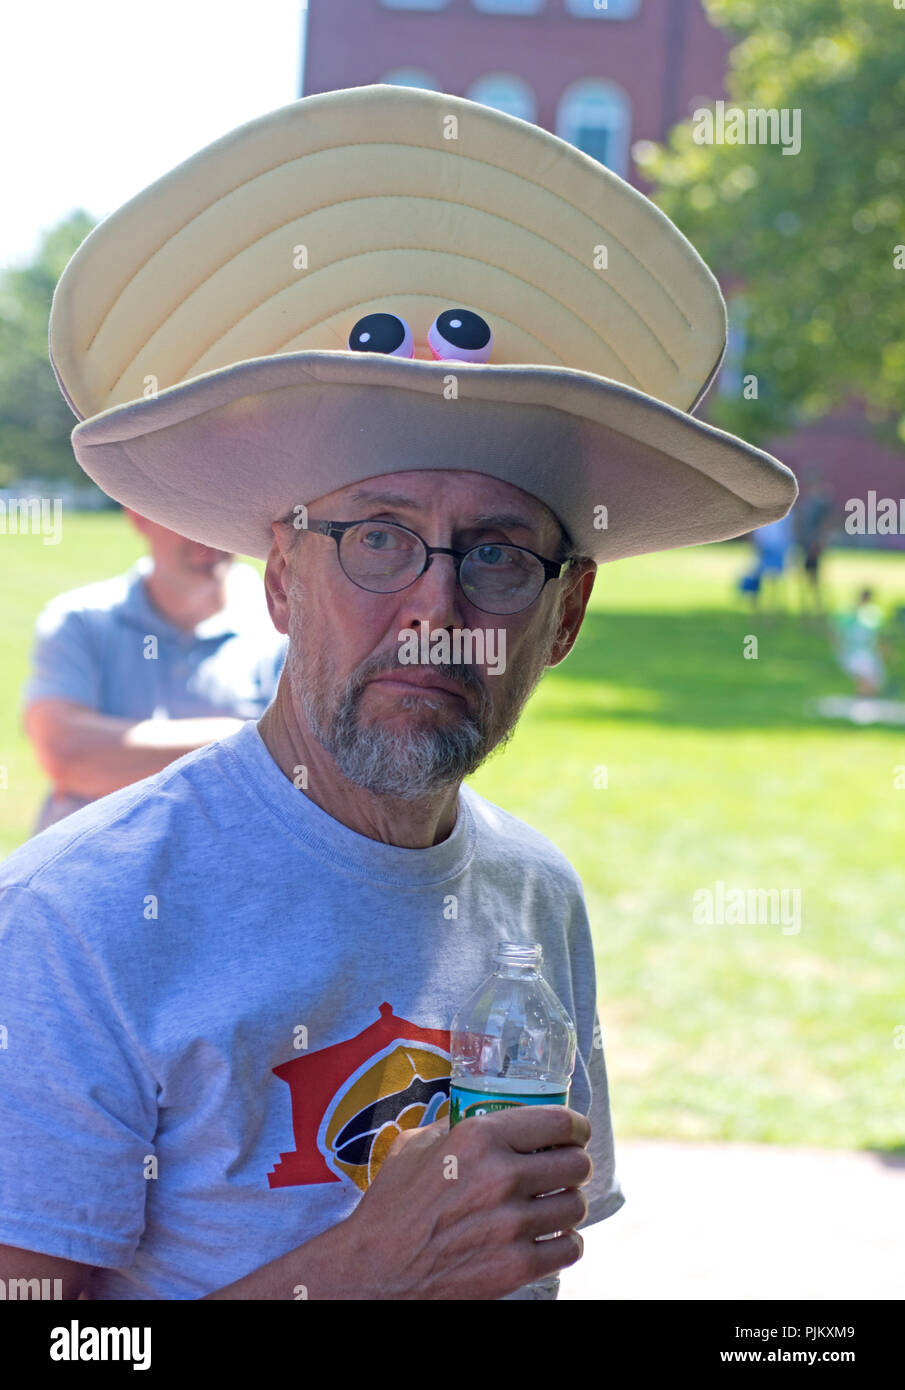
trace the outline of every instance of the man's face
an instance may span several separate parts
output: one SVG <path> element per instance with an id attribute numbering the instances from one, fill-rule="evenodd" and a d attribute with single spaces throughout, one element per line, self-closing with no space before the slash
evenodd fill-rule
<path id="1" fill-rule="evenodd" d="M 286 553 L 285 616 L 271 599 L 271 615 L 290 638 L 287 666 L 296 718 L 332 756 L 346 778 L 378 795 L 417 801 L 472 774 L 494 748 L 510 738 L 522 708 L 550 660 L 556 641 L 562 581 L 551 581 L 531 607 L 512 615 L 489 614 L 473 606 L 456 582 L 453 557 L 434 555 L 428 568 L 407 588 L 394 593 L 373 593 L 355 586 L 340 567 L 335 540 L 303 529 L 291 546 L 288 528 L 278 527 L 267 571 Z M 430 545 L 463 549 L 495 542 L 522 545 L 551 560 L 557 556 L 561 533 L 556 517 L 537 499 L 507 483 L 469 471 L 401 471 L 354 484 L 322 497 L 308 507 L 308 520 L 396 522 L 417 532 Z M 493 630 L 493 645 L 485 641 L 484 661 L 405 665 L 399 660 L 404 631 Z M 455 693 L 399 683 L 412 678 L 456 682 Z M 505 669 L 497 675 L 498 655 L 504 641 Z M 495 525 L 477 518 L 496 516 Z"/>
<path id="2" fill-rule="evenodd" d="M 189 539 L 126 508 L 131 523 L 147 538 L 156 568 L 174 581 L 180 581 L 188 585 L 203 579 L 222 579 L 226 574 L 234 558 L 232 554 Z"/>

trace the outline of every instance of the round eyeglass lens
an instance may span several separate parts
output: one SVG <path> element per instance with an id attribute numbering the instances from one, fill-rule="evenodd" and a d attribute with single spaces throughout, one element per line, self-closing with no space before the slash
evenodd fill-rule
<path id="1" fill-rule="evenodd" d="M 404 530 L 388 524 L 363 523 L 345 532 L 341 540 L 340 559 L 345 573 L 354 582 L 374 592 L 391 592 L 403 587 L 415 578 L 424 560 L 424 548 L 416 537 Z"/>
<path id="2" fill-rule="evenodd" d="M 460 572 L 460 582 L 467 595 L 476 606 L 489 612 L 502 614 L 520 611 L 535 599 L 543 586 L 545 576 L 542 565 L 533 555 L 518 547 L 492 543 L 474 548 L 463 561 Z"/>

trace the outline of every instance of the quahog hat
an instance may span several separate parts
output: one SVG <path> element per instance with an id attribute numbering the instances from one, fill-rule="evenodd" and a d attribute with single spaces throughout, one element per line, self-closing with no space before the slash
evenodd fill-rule
<path id="1" fill-rule="evenodd" d="M 71 438 L 80 467 L 111 497 L 155 521 L 212 546 L 264 559 L 272 542 L 271 522 L 351 482 L 408 469 L 465 469 L 500 478 L 541 499 L 563 523 L 577 549 L 599 561 L 737 536 L 784 516 L 798 495 L 793 473 L 771 456 L 693 417 L 726 349 L 726 311 L 717 282 L 688 241 L 653 203 L 598 162 L 536 125 L 448 94 L 377 84 L 308 96 L 241 126 L 180 164 L 99 224 L 77 250 L 56 286 L 50 321 L 50 357 L 62 391 L 79 421 Z M 398 339 L 362 330 L 399 325 Z M 482 323 L 492 335 L 480 351 Z"/>

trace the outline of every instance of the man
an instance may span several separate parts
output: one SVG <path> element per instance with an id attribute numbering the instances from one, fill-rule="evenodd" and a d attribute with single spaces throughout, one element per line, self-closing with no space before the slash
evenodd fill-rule
<path id="1" fill-rule="evenodd" d="M 530 1270 L 502 1245 L 489 1268 L 483 1232 L 474 1231 L 465 1271 L 455 1269 L 433 1290 L 426 1270 L 437 1258 L 428 1236 L 442 1190 L 441 1155 L 452 1151 L 445 1119 L 416 1134 L 417 1104 L 394 1113 L 391 1103 L 403 1088 L 378 1054 L 358 1116 L 382 1097 L 389 1129 L 434 1149 L 405 1158 L 425 1193 L 416 1221 L 410 1194 L 374 1183 L 375 1211 L 352 1263 L 345 1246 L 356 1227 L 336 1226 L 374 1166 L 353 1164 L 347 1190 L 303 1149 L 291 1174 L 314 1210 L 286 1202 L 299 1188 L 269 1190 L 263 1180 L 293 1146 L 284 1104 L 267 1124 L 255 1094 L 269 1068 L 292 1057 L 294 1026 L 305 1026 L 313 1062 L 330 1029 L 343 1041 L 379 1016 L 379 999 L 362 1009 L 342 962 L 352 944 L 360 972 L 381 961 L 400 1044 L 422 1073 L 436 1055 L 431 1037 L 466 994 L 460 983 L 439 1013 L 432 1006 L 414 1019 L 397 1003 L 404 976 L 426 987 L 435 974 L 478 982 L 489 966 L 488 949 L 512 909 L 542 930 L 557 993 L 580 1026 L 583 1055 L 573 1082 L 573 1105 L 593 1087 L 599 1219 L 623 1204 L 614 1176 L 602 1050 L 594 1045 L 593 958 L 578 878 L 548 841 L 459 785 L 509 734 L 542 669 L 563 659 L 577 635 L 593 583 L 594 562 L 577 565 L 563 588 L 546 584 L 542 601 L 505 618 L 507 669 L 495 679 L 471 665 L 400 668 L 394 636 L 397 630 L 461 628 L 476 617 L 448 556 L 392 595 L 362 589 L 345 577 L 334 542 L 311 529 L 319 519 L 386 517 L 387 507 L 357 499 L 357 485 L 329 494 L 310 507 L 307 533 L 278 521 L 266 574 L 267 599 L 276 628 L 291 639 L 275 702 L 259 722 L 165 773 L 81 814 L 54 832 L 53 855 L 69 886 L 56 894 L 37 854 L 18 869 L 6 931 L 29 925 L 32 950 L 52 960 L 79 1043 L 67 1060 L 55 1047 L 57 1081 L 71 1098 L 68 1116 L 56 1108 L 59 1143 L 73 1139 L 103 1193 L 103 1211 L 91 1205 L 65 1217 L 47 1199 L 47 1173 L 38 1178 L 58 1247 L 92 1252 L 102 1277 L 87 1285 L 93 1297 L 197 1297 L 210 1291 L 214 1271 L 241 1268 L 228 1253 L 238 1244 L 253 1271 L 227 1297 L 288 1297 L 301 1281 L 313 1297 L 501 1296 L 577 1256 L 573 1238 L 546 1242 L 544 1263 Z M 390 514 L 435 546 L 516 541 L 553 558 L 560 549 L 561 529 L 546 507 L 502 481 L 469 473 L 403 473 L 371 480 L 375 490 L 406 492 L 410 504 Z M 102 871 L 104 909 L 126 929 L 142 964 L 137 978 L 120 957 L 113 992 L 144 1038 L 139 1051 L 124 1037 L 111 1049 L 103 1035 L 116 1025 L 94 987 L 80 996 L 62 914 Z M 239 1186 L 255 1185 L 239 1218 L 221 1162 L 240 1139 L 256 1156 Z M 549 1219 L 569 1227 L 583 1219 L 588 1203 L 574 1188 L 556 1200 Z M 563 1177 L 543 1176 L 544 1190 L 588 1177 L 575 1146 L 558 1151 Z M 482 1200 L 463 1157 L 463 1182 L 453 1185 L 464 1228 Z M 85 1087 L 115 1096 L 116 1121 L 80 1113 Z M 176 1172 L 162 1172 L 160 1193 L 141 1176 L 143 1154 L 153 1148 Z M 230 1053 L 242 1033 L 256 1070 L 231 1076 Z M 521 513 L 523 527 L 475 526 L 474 517 L 495 512 Z M 336 1233 L 321 1255 L 302 1241 L 313 1221 Z M 297 1231 L 293 1262 L 269 1258 Z M 31 999 L 47 1027 L 50 998 Z M 457 898 L 458 919 L 444 920 L 448 894 Z M 299 768 L 306 769 L 307 796 L 296 790 Z M 120 842 L 131 846 L 118 869 L 114 859 Z M 174 1265 L 165 1250 L 175 1241 L 182 1253 Z M 294 952 L 304 969 L 286 974 Z M 3 1236 L 19 1228 L 7 1212 Z M 540 1149 L 546 1131 L 524 1141 Z"/>
<path id="2" fill-rule="evenodd" d="M 800 549 L 802 569 L 806 583 L 805 588 L 809 590 L 814 612 L 820 615 L 823 611 L 819 571 L 822 558 L 832 531 L 835 511 L 833 494 L 819 471 L 812 466 L 805 470 L 801 480 L 802 495 L 791 516 L 796 523 L 796 535 Z"/>
<path id="3" fill-rule="evenodd" d="M 201 545 L 126 508 L 127 517 L 148 542 L 152 556 L 142 558 L 124 575 L 59 595 L 46 606 L 37 621 L 32 673 L 23 695 L 25 729 L 53 786 L 38 816 L 36 833 L 95 799 L 155 773 L 188 752 L 236 731 L 244 720 L 260 715 L 272 699 L 285 656 L 285 644 L 265 623 L 263 586 L 251 565 L 235 564 L 229 553 Z"/>
<path id="4" fill-rule="evenodd" d="M 186 162 L 99 226 L 72 259 L 54 295 L 50 358 L 79 423 L 72 436 L 78 462 L 113 496 L 205 543 L 264 558 L 270 615 L 290 647 L 275 700 L 261 720 L 75 815 L 11 857 L 0 873 L 0 1006 L 17 1060 L 1 1093 L 0 1271 L 63 1277 L 66 1296 L 145 1298 L 477 1299 L 555 1297 L 559 1270 L 581 1257 L 581 1228 L 620 1209 L 590 931 L 579 877 L 558 848 L 462 782 L 509 734 L 543 670 L 566 659 L 581 626 L 598 561 L 747 532 L 784 514 L 795 498 L 795 479 L 777 460 L 691 418 L 725 345 L 725 308 L 713 277 L 675 227 L 629 186 L 546 131 L 451 95 L 380 85 L 310 96 L 249 124 Z M 449 1025 L 504 940 L 542 945 L 545 975 L 576 1025 L 578 1050 L 567 1106 L 525 1105 L 448 1126 Z M 608 278 L 594 251 L 611 241 Z"/>

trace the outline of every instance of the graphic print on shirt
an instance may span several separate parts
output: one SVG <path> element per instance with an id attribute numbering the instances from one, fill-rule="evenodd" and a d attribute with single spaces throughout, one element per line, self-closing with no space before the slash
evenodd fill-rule
<path id="1" fill-rule="evenodd" d="M 283 1153 L 267 1177 L 270 1188 L 351 1180 L 363 1193 L 374 1179 L 395 1139 L 402 1130 L 420 1127 L 448 1115 L 450 1081 L 449 1030 L 425 1029 L 395 1014 L 386 1001 L 379 1006 L 379 1019 L 350 1039 L 295 1058 L 272 1069 L 290 1088 L 295 1152 Z"/>

